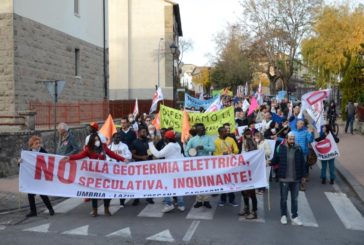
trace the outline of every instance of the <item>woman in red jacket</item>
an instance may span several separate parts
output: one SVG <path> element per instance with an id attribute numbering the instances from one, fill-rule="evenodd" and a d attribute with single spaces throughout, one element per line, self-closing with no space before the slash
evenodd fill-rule
<path id="1" fill-rule="evenodd" d="M 82 159 L 87 157 L 91 159 L 106 160 L 106 155 L 107 155 L 111 158 L 115 159 L 119 161 L 127 162 L 128 160 L 121 156 L 115 153 L 108 148 L 106 144 L 101 143 L 101 141 L 97 133 L 95 133 L 90 135 L 90 138 L 88 143 L 82 152 L 72 155 L 65 157 L 65 159 L 70 160 L 77 160 Z M 111 199 L 104 199 L 105 215 L 110 216 L 111 216 L 111 214 L 109 210 L 109 207 Z M 92 201 L 92 216 L 95 217 L 97 216 L 97 199 L 91 199 Z"/>

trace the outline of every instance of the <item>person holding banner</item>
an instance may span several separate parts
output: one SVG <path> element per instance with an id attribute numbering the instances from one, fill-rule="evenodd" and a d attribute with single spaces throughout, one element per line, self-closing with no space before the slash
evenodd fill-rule
<path id="1" fill-rule="evenodd" d="M 202 156 L 208 156 L 213 152 L 215 151 L 215 145 L 213 141 L 210 137 L 206 135 L 206 129 L 203 123 L 198 123 L 194 125 L 196 130 L 197 135 L 190 139 L 187 144 L 185 153 L 187 157 Z M 212 207 L 209 201 L 209 196 L 207 195 L 197 195 L 196 200 L 196 204 L 195 202 L 194 208 L 198 208 L 203 206 L 207 208 L 212 208 Z"/>
<path id="2" fill-rule="evenodd" d="M 326 177 L 327 165 L 329 165 L 330 180 L 330 184 L 332 185 L 334 184 L 335 176 L 335 157 L 332 158 L 327 160 L 321 160 L 322 167 L 321 170 L 321 182 L 322 184 L 326 184 Z M 322 141 L 327 138 L 327 136 L 331 133 L 336 143 L 340 142 L 339 141 L 339 139 L 333 134 L 329 124 L 325 124 L 323 127 L 319 137 L 314 140 L 317 142 L 318 142 Z"/>
<path id="3" fill-rule="evenodd" d="M 248 189 L 250 190 L 245 190 L 241 192 L 242 196 L 243 196 L 244 206 L 239 213 L 239 216 L 245 216 L 246 219 L 257 219 L 257 200 L 256 193 L 255 189 Z M 244 132 L 244 140 L 243 145 L 242 152 L 248 152 L 250 151 L 257 150 L 257 146 L 252 138 L 253 138 L 250 129 L 246 129 Z M 250 199 L 252 200 L 252 211 L 250 212 L 249 198 Z"/>
<path id="4" fill-rule="evenodd" d="M 33 151 L 43 153 L 47 153 L 47 151 L 42 147 L 41 146 L 41 138 L 37 136 L 32 136 L 28 141 L 28 146 L 31 151 Z M 26 217 L 32 217 L 37 216 L 37 213 L 35 199 L 35 194 L 32 194 L 28 193 L 28 198 L 30 209 L 30 213 L 27 214 Z M 53 216 L 55 213 L 52 206 L 48 196 L 42 195 L 40 195 L 41 198 L 48 210 L 50 215 Z M 18 163 L 21 163 L 21 159 L 20 162 Z"/>
<path id="5" fill-rule="evenodd" d="M 280 200 L 281 218 L 281 224 L 285 225 L 288 223 L 287 218 L 287 204 L 288 190 L 291 194 L 291 212 L 292 216 L 291 219 L 292 225 L 300 225 L 301 227 L 302 223 L 298 217 L 298 198 L 300 183 L 306 176 L 307 174 L 306 162 L 304 158 L 304 153 L 299 145 L 295 143 L 295 134 L 292 132 L 288 133 L 286 142 L 282 143 L 277 147 L 275 156 L 272 162 L 276 164 L 278 168 L 278 176 L 280 183 L 280 192 L 281 196 Z"/>
<path id="6" fill-rule="evenodd" d="M 106 154 L 110 157 L 119 161 L 125 162 L 129 161 L 125 158 L 115 153 L 109 149 L 105 143 L 101 143 L 101 139 L 97 133 L 94 133 L 90 135 L 88 143 L 82 152 L 64 158 L 64 160 L 77 160 L 82 159 L 87 157 L 90 159 L 106 160 Z M 91 199 L 92 201 L 92 216 L 95 217 L 98 215 L 97 208 L 98 208 L 97 203 L 97 199 Z M 105 215 L 110 216 L 111 216 L 111 214 L 109 210 L 110 200 L 112 199 L 104 199 Z"/>
<path id="7" fill-rule="evenodd" d="M 260 132 L 256 132 L 254 135 L 254 139 L 258 149 L 263 149 L 265 153 L 265 159 L 267 163 L 267 167 L 268 165 L 269 167 L 268 162 L 271 155 L 271 148 L 268 142 L 264 140 L 263 134 Z M 258 194 L 263 194 L 265 189 L 266 188 L 259 188 L 258 190 Z"/>
<path id="8" fill-rule="evenodd" d="M 176 136 L 173 130 L 167 130 L 164 135 L 164 139 L 166 143 L 162 150 L 158 151 L 154 145 L 153 141 L 149 141 L 149 148 L 154 157 L 158 158 L 173 159 L 180 159 L 184 158 L 184 157 L 181 152 L 181 148 L 180 144 L 176 141 Z M 174 208 L 173 201 L 172 197 L 165 197 L 163 203 L 164 201 L 165 205 L 161 211 L 162 213 L 166 213 L 172 211 Z M 184 201 L 182 196 L 177 196 L 177 202 L 178 208 L 181 212 L 185 210 L 185 206 Z"/>
<path id="9" fill-rule="evenodd" d="M 227 129 L 224 127 L 219 127 L 218 131 L 219 135 L 219 136 L 215 141 L 215 150 L 213 154 L 214 156 L 223 155 L 237 154 L 240 152 L 239 151 L 238 147 L 233 138 L 229 137 Z M 229 193 L 228 192 L 229 202 L 231 206 L 236 207 L 239 205 L 235 202 L 235 195 L 233 192 Z M 225 193 L 224 193 L 220 195 L 220 201 L 217 205 L 221 207 L 224 206 L 226 202 L 227 197 L 226 199 L 227 194 Z"/>

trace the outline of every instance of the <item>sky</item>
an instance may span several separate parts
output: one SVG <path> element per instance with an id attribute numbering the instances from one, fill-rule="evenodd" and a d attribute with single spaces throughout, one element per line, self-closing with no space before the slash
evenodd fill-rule
<path id="1" fill-rule="evenodd" d="M 208 54 L 214 55 L 215 45 L 213 39 L 215 34 L 225 29 L 228 25 L 228 23 L 235 23 L 242 11 L 239 0 L 173 0 L 179 4 L 183 34 L 183 38 L 187 40 L 191 40 L 193 44 L 193 49 L 183 55 L 182 61 L 186 64 L 194 64 L 200 66 L 210 65 Z M 325 0 L 325 3 L 332 4 L 347 2 L 347 1 L 351 4 L 355 4 L 359 3 L 364 4 L 364 0 Z"/>

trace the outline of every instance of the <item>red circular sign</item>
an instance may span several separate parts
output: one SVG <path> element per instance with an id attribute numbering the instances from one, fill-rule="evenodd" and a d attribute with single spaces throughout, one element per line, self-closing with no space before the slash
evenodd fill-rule
<path id="1" fill-rule="evenodd" d="M 326 154 L 330 152 L 332 147 L 331 142 L 329 139 L 325 138 L 325 139 L 317 143 L 316 146 L 315 145 L 317 151 L 321 154 Z"/>

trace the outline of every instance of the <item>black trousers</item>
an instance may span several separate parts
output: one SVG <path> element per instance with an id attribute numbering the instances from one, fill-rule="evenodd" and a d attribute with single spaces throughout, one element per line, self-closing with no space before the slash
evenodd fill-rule
<path id="1" fill-rule="evenodd" d="M 98 199 L 91 199 L 92 203 L 92 208 L 97 208 L 98 206 Z M 110 205 L 111 199 L 103 199 L 104 201 L 104 207 L 109 207 Z"/>
<path id="2" fill-rule="evenodd" d="M 220 195 L 220 198 L 221 202 L 226 203 L 227 197 L 228 194 L 229 200 L 230 203 L 234 202 L 235 198 L 235 194 L 233 193 L 224 193 Z"/>
<path id="3" fill-rule="evenodd" d="M 255 189 L 250 189 L 252 190 L 246 190 L 241 192 L 243 196 L 244 204 L 245 208 L 248 210 L 250 209 L 249 200 L 250 198 L 252 201 L 252 211 L 255 212 L 257 211 L 257 200 L 256 196 Z"/>
<path id="4" fill-rule="evenodd" d="M 37 213 L 35 201 L 35 194 L 28 194 L 28 199 L 31 212 L 32 213 Z M 41 195 L 40 196 L 45 205 L 48 209 L 49 210 L 53 210 L 51 203 L 48 197 L 49 196 Z"/>

